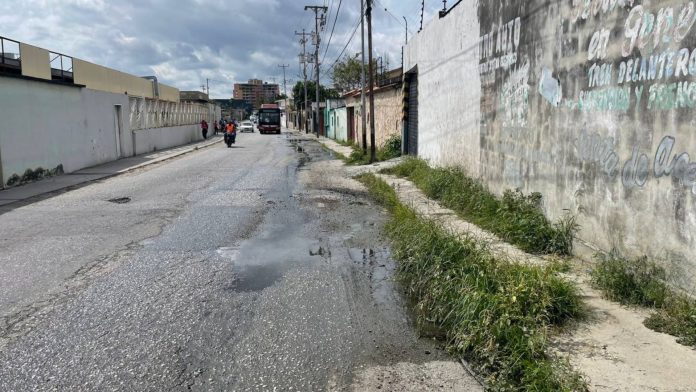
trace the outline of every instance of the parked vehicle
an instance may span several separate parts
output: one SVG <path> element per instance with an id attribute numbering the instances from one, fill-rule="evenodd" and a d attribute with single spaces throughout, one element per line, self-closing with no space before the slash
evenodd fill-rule
<path id="1" fill-rule="evenodd" d="M 262 104 L 262 105 L 258 112 L 258 128 L 260 133 L 272 133 L 281 134 L 281 110 L 277 104 Z"/>
<path id="2" fill-rule="evenodd" d="M 240 132 L 254 132 L 254 126 L 252 122 L 247 120 L 243 121 L 242 121 L 239 127 Z"/>

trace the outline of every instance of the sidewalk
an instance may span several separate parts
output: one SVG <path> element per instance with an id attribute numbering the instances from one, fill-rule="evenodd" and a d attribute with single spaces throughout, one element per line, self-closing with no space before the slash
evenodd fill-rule
<path id="1" fill-rule="evenodd" d="M 576 265 L 583 266 L 566 275 L 569 280 L 575 282 L 580 291 L 589 313 L 588 320 L 580 322 L 574 328 L 552 337 L 552 354 L 568 359 L 575 369 L 585 375 L 591 391 L 696 391 L 692 376 L 693 369 L 696 369 L 696 351 L 677 343 L 673 336 L 656 332 L 644 326 L 643 322 L 649 311 L 639 308 L 622 306 L 602 298 L 601 293 L 591 287 L 584 262 L 577 260 Z M 462 219 L 453 211 L 430 199 L 409 180 L 377 173 L 384 167 L 361 166 L 360 172 L 371 172 L 392 186 L 401 202 L 411 207 L 421 216 L 438 221 L 448 230 L 457 235 L 474 238 L 487 244 L 494 255 L 507 260 L 538 265 L 548 262 L 547 258 L 529 254 L 512 245 L 501 240 L 496 235 Z M 346 167 L 346 173 L 350 176 L 359 174 L 356 167 Z M 320 140 L 325 146 L 332 148 L 331 144 Z"/>
<path id="2" fill-rule="evenodd" d="M 200 142 L 118 160 L 66 174 L 14 187 L 0 191 L 0 208 L 11 204 L 49 193 L 122 174 L 150 165 L 158 163 L 204 148 L 214 145 L 223 139 L 219 136 L 213 136 L 207 140 Z"/>

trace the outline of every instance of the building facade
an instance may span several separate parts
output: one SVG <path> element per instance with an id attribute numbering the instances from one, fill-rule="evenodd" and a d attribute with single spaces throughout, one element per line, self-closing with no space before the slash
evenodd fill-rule
<path id="1" fill-rule="evenodd" d="M 234 99 L 242 100 L 255 109 L 260 108 L 261 104 L 274 102 L 280 93 L 278 84 L 270 84 L 258 79 L 252 79 L 245 83 L 238 83 L 234 85 Z"/>

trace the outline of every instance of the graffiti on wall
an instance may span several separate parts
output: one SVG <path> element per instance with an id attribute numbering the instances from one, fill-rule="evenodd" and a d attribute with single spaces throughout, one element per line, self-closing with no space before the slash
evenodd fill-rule
<path id="1" fill-rule="evenodd" d="M 618 172 L 619 158 L 615 150 L 615 145 L 613 137 L 601 137 L 598 132 L 590 133 L 583 130 L 574 142 L 574 146 L 579 159 L 584 162 L 597 164 L 604 174 L 610 177 L 614 177 Z"/>
<path id="2" fill-rule="evenodd" d="M 518 50 L 520 42 L 521 32 L 521 18 L 518 17 L 495 28 L 495 26 L 490 33 L 484 35 L 479 38 L 479 73 L 483 75 L 491 73 L 499 69 L 507 70 L 518 62 Z"/>
<path id="3" fill-rule="evenodd" d="M 645 152 L 641 152 L 639 147 L 634 147 L 631 155 L 620 166 L 620 159 L 615 149 L 615 143 L 613 137 L 601 137 L 598 132 L 590 133 L 583 130 L 573 143 L 577 157 L 583 162 L 597 165 L 604 174 L 612 181 L 619 174 L 624 188 L 643 188 L 651 177 L 657 179 L 665 177 L 670 178 L 681 187 L 690 188 L 692 194 L 696 195 L 696 161 L 691 161 L 690 155 L 686 152 L 675 153 L 676 138 L 672 136 L 664 136 L 656 149 L 652 159 Z"/>
<path id="4" fill-rule="evenodd" d="M 690 34 L 696 21 L 696 7 L 693 0 L 674 5 L 652 8 L 633 0 L 574 0 L 570 18 L 570 23 L 597 18 L 600 25 L 604 21 L 602 17 L 606 15 L 609 26 L 615 24 L 614 17 L 624 22 L 617 24 L 622 31 L 613 31 L 613 27 L 600 26 L 586 38 L 584 46 L 587 50 L 587 84 L 577 97 L 567 99 L 562 103 L 564 107 L 586 112 L 625 112 L 633 108 L 646 108 L 650 110 L 667 110 L 696 107 L 696 84 L 688 79 L 696 74 L 696 49 L 685 47 L 681 44 Z M 611 53 L 621 54 L 616 60 L 609 57 Z"/>
<path id="5" fill-rule="evenodd" d="M 529 99 L 529 83 L 528 85 L 530 67 L 529 63 L 526 63 L 512 71 L 507 79 L 502 85 L 498 102 L 499 112 L 503 114 L 503 126 L 525 126 L 527 123 L 527 111 Z"/>

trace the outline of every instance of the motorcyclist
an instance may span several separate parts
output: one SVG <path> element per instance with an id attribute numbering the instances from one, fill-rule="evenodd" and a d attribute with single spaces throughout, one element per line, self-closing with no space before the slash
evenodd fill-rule
<path id="1" fill-rule="evenodd" d="M 225 143 L 227 144 L 228 148 L 231 148 L 231 144 L 234 144 L 236 140 L 236 128 L 233 122 L 229 122 L 226 126 L 225 131 Z"/>

